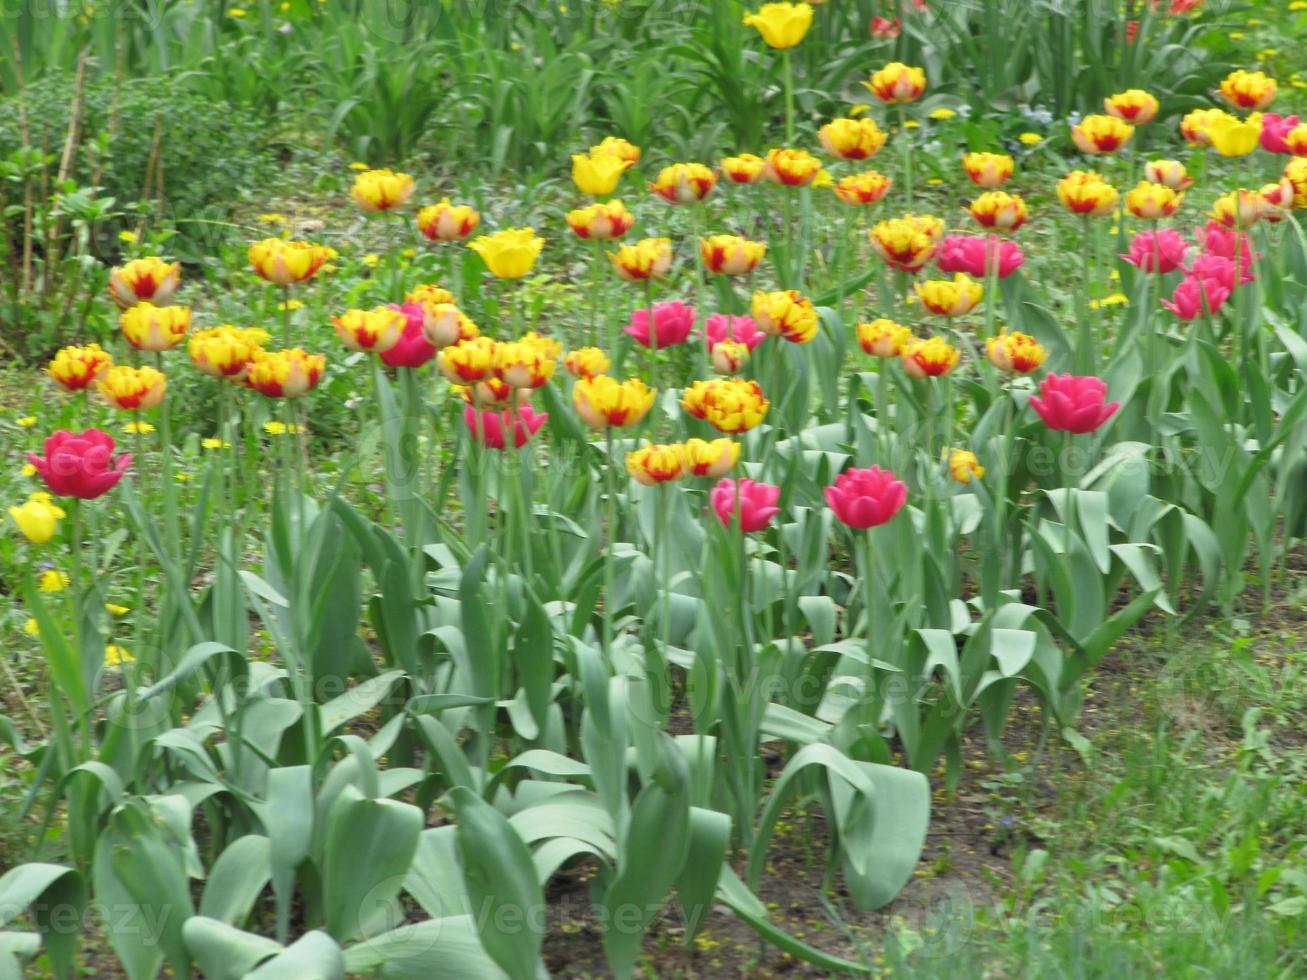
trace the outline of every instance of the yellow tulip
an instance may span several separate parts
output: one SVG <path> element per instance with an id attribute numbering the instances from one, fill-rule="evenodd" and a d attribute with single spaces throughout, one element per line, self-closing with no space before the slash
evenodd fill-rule
<path id="1" fill-rule="evenodd" d="M 468 246 L 482 258 L 492 275 L 505 279 L 521 278 L 532 270 L 544 244 L 544 240 L 538 236 L 533 228 L 510 228 L 476 238 Z"/>
<path id="2" fill-rule="evenodd" d="M 594 154 L 576 154 L 572 156 L 572 177 L 575 184 L 582 193 L 593 196 L 605 196 L 614 192 L 622 175 L 628 169 L 625 161 L 616 155 L 605 152 Z"/>
<path id="3" fill-rule="evenodd" d="M 10 517 L 29 541 L 35 544 L 45 544 L 57 533 L 59 519 L 66 517 L 66 513 L 56 504 L 48 493 L 37 492 L 31 494 L 26 502 L 18 506 L 13 506 L 8 509 Z"/>
<path id="4" fill-rule="evenodd" d="M 1261 132 L 1261 115 L 1255 114 L 1244 121 L 1225 112 L 1209 119 L 1206 129 L 1206 135 L 1209 142 L 1223 157 L 1237 157 L 1247 155 L 1257 148 Z"/>
<path id="5" fill-rule="evenodd" d="M 800 43 L 811 26 L 813 15 L 812 7 L 805 3 L 777 2 L 763 4 L 757 12 L 746 15 L 743 20 L 744 25 L 754 27 L 770 47 L 781 49 L 792 48 Z"/>

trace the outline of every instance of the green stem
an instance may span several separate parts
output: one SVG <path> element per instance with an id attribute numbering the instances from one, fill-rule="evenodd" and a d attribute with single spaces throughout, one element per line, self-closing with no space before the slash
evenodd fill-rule
<path id="1" fill-rule="evenodd" d="M 785 103 L 786 137 L 786 146 L 793 146 L 795 135 L 792 62 L 790 49 L 782 49 L 783 80 Z"/>
<path id="2" fill-rule="evenodd" d="M 605 516 L 606 537 L 605 542 L 604 569 L 603 649 L 611 666 L 612 661 L 615 572 L 614 548 L 617 534 L 616 479 L 614 456 L 614 431 L 611 425 L 606 427 L 605 480 L 606 485 Z"/>

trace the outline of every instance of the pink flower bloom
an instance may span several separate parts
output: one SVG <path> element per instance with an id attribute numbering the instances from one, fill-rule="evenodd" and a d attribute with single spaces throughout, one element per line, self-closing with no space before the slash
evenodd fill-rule
<path id="1" fill-rule="evenodd" d="M 780 510 L 777 504 L 780 492 L 779 486 L 756 482 L 746 478 L 740 480 L 739 488 L 740 512 L 740 524 L 743 532 L 749 533 L 763 530 Z M 734 511 L 736 491 L 735 482 L 730 479 L 722 479 L 710 493 L 711 506 L 724 526 L 734 528 Z"/>
<path id="2" fill-rule="evenodd" d="M 839 475 L 834 486 L 825 487 L 826 500 L 838 519 L 852 528 L 864 529 L 886 523 L 900 510 L 906 500 L 907 487 L 890 471 L 874 466 L 864 469 L 849 469 Z"/>
<path id="3" fill-rule="evenodd" d="M 1262 127 L 1260 139 L 1261 147 L 1268 152 L 1276 154 L 1290 154 L 1291 151 L 1283 137 L 1299 123 L 1299 117 L 1295 115 L 1283 117 L 1275 113 L 1264 113 L 1262 117 Z"/>
<path id="4" fill-rule="evenodd" d="M 414 368 L 421 367 L 433 358 L 437 352 L 436 347 L 428 342 L 423 331 L 424 312 L 421 304 L 407 303 L 401 306 L 389 303 L 389 308 L 404 313 L 406 320 L 406 326 L 399 340 L 394 346 L 380 354 L 381 359 L 387 366 Z"/>
<path id="5" fill-rule="evenodd" d="M 1187 245 L 1183 237 L 1176 231 L 1168 229 L 1156 233 L 1147 231 L 1138 233 L 1132 239 L 1129 252 L 1120 255 L 1121 259 L 1145 272 L 1151 273 L 1156 272 L 1169 273 L 1181 267 L 1185 257 Z"/>
<path id="6" fill-rule="evenodd" d="M 1236 264 L 1232 259 L 1213 254 L 1203 254 L 1194 260 L 1191 267 L 1186 270 L 1190 277 L 1206 280 L 1211 280 L 1224 287 L 1227 293 L 1234 292 Z M 1247 266 L 1239 268 L 1239 284 L 1243 285 L 1253 281 L 1255 277 L 1253 270 Z"/>
<path id="7" fill-rule="evenodd" d="M 995 235 L 988 238 L 978 236 L 948 235 L 942 242 L 937 253 L 937 265 L 941 271 L 949 273 L 963 272 L 976 279 L 983 279 L 986 274 L 986 262 L 992 260 L 993 249 L 997 248 L 998 276 L 1005 279 L 1024 263 L 1024 255 L 1020 247 L 1015 242 L 998 239 Z"/>
<path id="8" fill-rule="evenodd" d="M 748 316 L 735 316 L 719 313 L 714 313 L 706 319 L 704 326 L 706 342 L 710 349 L 722 341 L 729 340 L 747 345 L 751 352 L 768 336 L 759 330 L 753 318 Z"/>
<path id="9" fill-rule="evenodd" d="M 655 304 L 653 308 L 653 321 L 654 327 L 652 337 L 648 326 L 649 318 L 649 308 L 641 308 L 634 311 L 625 332 L 643 346 L 658 349 L 686 342 L 692 330 L 696 314 L 694 308 L 677 300 Z"/>
<path id="10" fill-rule="evenodd" d="M 1105 382 L 1094 376 L 1059 375 L 1051 373 L 1041 382 L 1040 396 L 1031 396 L 1029 402 L 1050 429 L 1081 434 L 1096 430 L 1118 409 L 1119 402 L 1105 403 L 1107 388 Z"/>
<path id="11" fill-rule="evenodd" d="M 511 426 L 511 431 L 514 448 L 521 448 L 530 440 L 548 419 L 548 413 L 538 413 L 528 405 L 522 405 L 516 411 L 509 409 L 501 412 L 481 411 L 479 422 L 474 406 L 466 405 L 463 415 L 464 421 L 472 437 L 490 448 L 502 450 L 506 448 L 507 434 Z"/>
<path id="12" fill-rule="evenodd" d="M 1229 296 L 1230 290 L 1215 279 L 1205 279 L 1195 276 L 1187 276 L 1177 288 L 1170 301 L 1162 299 L 1162 305 L 1184 321 L 1191 321 L 1203 314 L 1205 309 L 1214 314 Z"/>
<path id="13" fill-rule="evenodd" d="M 104 494 L 120 480 L 132 460 L 131 454 L 124 454 L 114 459 L 112 455 L 115 445 L 113 437 L 101 430 L 92 428 L 78 434 L 59 429 L 45 440 L 43 457 L 29 453 L 28 458 L 52 494 L 87 499 L 94 499 Z"/>
<path id="14" fill-rule="evenodd" d="M 1201 233 L 1202 237 L 1200 244 L 1203 251 L 1234 260 L 1237 240 L 1241 252 L 1240 265 L 1246 268 L 1252 267 L 1254 256 L 1252 252 L 1250 236 L 1245 232 L 1239 232 L 1225 227 L 1214 221 L 1209 221 Z M 1256 258 L 1260 258 L 1262 253 L 1257 253 Z"/>
<path id="15" fill-rule="evenodd" d="M 881 16 L 874 16 L 870 23 L 870 34 L 872 38 L 884 40 L 897 38 L 901 32 L 901 20 L 897 17 L 892 19 Z"/>

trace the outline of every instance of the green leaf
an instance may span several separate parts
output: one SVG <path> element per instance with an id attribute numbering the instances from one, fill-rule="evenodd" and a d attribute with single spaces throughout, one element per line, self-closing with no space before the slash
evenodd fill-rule
<path id="1" fill-rule="evenodd" d="M 483 949 L 472 915 L 459 915 L 431 919 L 374 936 L 345 952 L 345 969 L 352 974 L 364 974 L 387 980 L 498 980 L 507 976 Z"/>
<path id="2" fill-rule="evenodd" d="M 271 939 L 243 931 L 227 923 L 200 915 L 189 918 L 183 926 L 183 938 L 202 975 L 208 980 L 240 980 L 248 975 L 258 964 L 282 951 L 283 947 Z"/>
<path id="3" fill-rule="evenodd" d="M 255 901 L 269 881 L 272 873 L 270 860 L 271 844 L 267 837 L 252 834 L 237 839 L 225 848 L 214 863 L 209 875 L 200 904 L 200 915 L 233 925 L 246 919 Z"/>

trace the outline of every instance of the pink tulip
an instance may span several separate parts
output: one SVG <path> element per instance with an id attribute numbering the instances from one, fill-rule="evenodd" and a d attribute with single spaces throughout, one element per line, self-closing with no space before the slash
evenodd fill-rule
<path id="1" fill-rule="evenodd" d="M 993 258 L 992 250 L 997 249 L 998 278 L 1006 278 L 1024 263 L 1024 255 L 1019 245 L 1014 242 L 992 237 L 988 239 L 979 236 L 949 235 L 942 242 L 937 253 L 937 265 L 941 271 L 949 273 L 963 272 L 974 278 L 983 279 L 986 274 L 986 263 Z"/>
<path id="2" fill-rule="evenodd" d="M 1275 154 L 1289 154 L 1292 153 L 1284 138 L 1287 132 L 1299 124 L 1299 117 L 1295 115 L 1283 117 L 1275 113 L 1263 113 L 1262 118 L 1262 126 L 1260 140 L 1261 147 L 1268 152 Z"/>
<path id="3" fill-rule="evenodd" d="M 1245 232 L 1239 232 L 1225 227 L 1214 221 L 1209 221 L 1201 233 L 1202 239 L 1200 243 L 1202 251 L 1234 260 L 1237 241 L 1240 253 L 1239 263 L 1243 267 L 1248 269 L 1252 266 L 1254 258 L 1260 258 L 1262 253 L 1253 254 L 1250 236 Z"/>
<path id="4" fill-rule="evenodd" d="M 1235 285 L 1236 262 L 1229 258 L 1211 253 L 1202 255 L 1195 259 L 1190 268 L 1186 270 L 1190 276 L 1205 280 L 1213 280 L 1225 288 L 1227 292 L 1233 292 Z M 1239 285 L 1251 283 L 1256 277 L 1251 266 L 1243 266 L 1239 270 Z"/>
<path id="5" fill-rule="evenodd" d="M 1170 301 L 1163 299 L 1161 304 L 1181 319 L 1187 321 L 1193 320 L 1207 311 L 1214 314 L 1229 296 L 1230 291 L 1226 286 L 1214 279 L 1205 279 L 1195 276 L 1186 276 L 1175 291 Z"/>
<path id="6" fill-rule="evenodd" d="M 777 504 L 780 492 L 779 486 L 756 482 L 745 477 L 739 482 L 740 525 L 744 533 L 762 531 L 779 511 Z M 734 527 L 734 511 L 736 492 L 735 481 L 723 478 L 710 492 L 710 504 L 725 527 Z"/>
<path id="7" fill-rule="evenodd" d="M 399 340 L 394 346 L 380 354 L 381 359 L 387 366 L 414 368 L 421 367 L 433 358 L 437 352 L 436 347 L 428 342 L 423 332 L 424 310 L 420 304 L 408 303 L 401 306 L 389 303 L 389 308 L 404 313 L 406 320 L 406 326 Z"/>
<path id="8" fill-rule="evenodd" d="M 467 405 L 462 416 L 471 436 L 490 448 L 502 450 L 506 448 L 507 431 L 511 428 L 514 448 L 522 448 L 548 419 L 548 413 L 538 413 L 528 405 L 522 405 L 516 411 L 509 409 L 501 412 L 481 411 L 479 422 L 473 406 Z"/>
<path id="9" fill-rule="evenodd" d="M 635 310 L 625 332 L 645 347 L 660 349 L 685 342 L 691 333 L 696 317 L 694 308 L 677 300 L 655 304 L 653 308 L 653 334 L 649 329 L 649 311 L 646 307 Z"/>
<path id="10" fill-rule="evenodd" d="M 1042 381 L 1039 396 L 1031 396 L 1029 402 L 1049 429 L 1081 434 L 1095 431 L 1118 409 L 1119 402 L 1105 403 L 1107 388 L 1105 382 L 1094 376 L 1059 375 L 1051 373 Z"/>
<path id="11" fill-rule="evenodd" d="M 714 313 L 706 319 L 704 326 L 706 342 L 710 350 L 717 344 L 726 340 L 746 344 L 751 351 L 766 339 L 766 335 L 760 331 L 752 317 Z"/>
<path id="12" fill-rule="evenodd" d="M 1137 233 L 1131 241 L 1129 252 L 1120 254 L 1121 259 L 1147 273 L 1159 272 L 1168 273 L 1182 267 L 1188 245 L 1182 236 L 1176 231 L 1168 229 L 1156 233 L 1148 231 Z"/>
<path id="13" fill-rule="evenodd" d="M 90 500 L 101 496 L 118 483 L 133 459 L 129 453 L 114 458 L 115 439 L 106 432 L 93 428 L 77 434 L 59 429 L 45 440 L 43 457 L 28 452 L 27 457 L 52 494 Z"/>
<path id="14" fill-rule="evenodd" d="M 863 529 L 887 523 L 902 507 L 907 497 L 907 487 L 890 471 L 874 466 L 864 469 L 849 469 L 840 474 L 834 486 L 825 487 L 826 500 L 838 519 L 852 528 Z"/>

